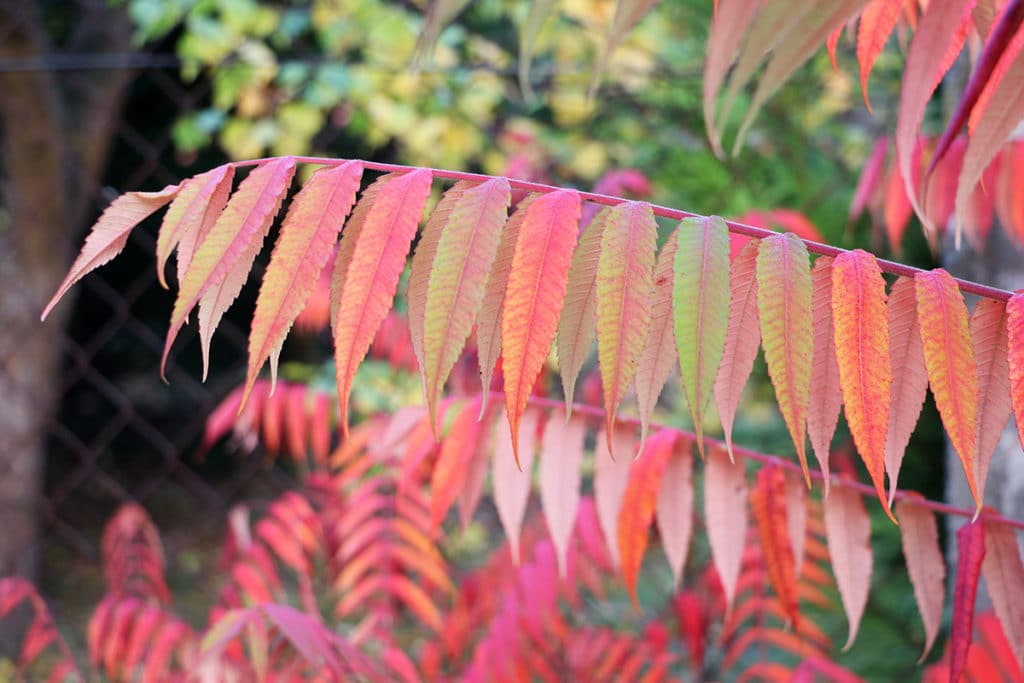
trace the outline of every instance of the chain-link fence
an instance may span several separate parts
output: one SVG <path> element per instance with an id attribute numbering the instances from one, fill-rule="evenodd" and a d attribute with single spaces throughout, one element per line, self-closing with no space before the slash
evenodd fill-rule
<path id="1" fill-rule="evenodd" d="M 255 288 L 247 288 L 214 336 L 212 373 L 205 384 L 199 381 L 199 342 L 192 325 L 180 336 L 167 365 L 168 386 L 159 381 L 159 363 L 174 295 L 159 286 L 154 265 L 155 234 L 160 219 L 150 219 L 133 232 L 120 258 L 84 279 L 68 304 L 74 309 L 60 339 L 62 361 L 46 392 L 25 382 L 13 385 L 19 401 L 35 411 L 34 421 L 46 436 L 44 494 L 37 509 L 41 525 L 40 580 L 57 613 L 75 628 L 102 595 L 99 544 L 102 527 L 122 502 L 135 501 L 146 507 L 161 530 L 168 557 L 169 581 L 185 597 L 179 607 L 186 615 L 199 617 L 212 600 L 205 577 L 213 570 L 229 507 L 240 500 L 265 500 L 295 481 L 285 470 L 263 459 L 221 448 L 201 459 L 197 453 L 207 414 L 244 377 L 247 316 L 251 314 Z M 84 225 L 67 225 L 68 232 L 84 229 L 119 192 L 136 189 L 156 189 L 222 162 L 212 150 L 199 159 L 178 156 L 171 135 L 175 120 L 205 103 L 210 94 L 207 82 L 182 83 L 174 58 L 131 53 L 69 53 L 56 51 L 28 59 L 0 58 L 0 76 L 6 73 L 60 72 L 62 82 L 87 94 L 95 78 L 127 78 L 123 106 L 112 106 L 108 114 L 116 119 L 110 151 L 99 190 L 89 197 Z M 50 321 L 12 332 L 15 343 L 0 349 L 0 370 L 8 383 L 32 341 L 58 322 Z M 0 296 L 19 298 L 38 315 L 45 303 L 31 289 L 8 288 Z M 188 594 L 198 600 L 190 611 Z M 72 240 L 80 247 L 82 234 Z"/>

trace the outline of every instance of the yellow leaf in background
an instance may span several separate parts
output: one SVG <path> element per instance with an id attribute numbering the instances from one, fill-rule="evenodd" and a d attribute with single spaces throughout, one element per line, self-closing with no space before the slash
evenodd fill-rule
<path id="1" fill-rule="evenodd" d="M 597 142 L 592 141 L 584 143 L 578 147 L 570 163 L 573 172 L 588 180 L 597 178 L 607 168 L 608 158 L 605 146 Z"/>
<path id="2" fill-rule="evenodd" d="M 580 124 L 590 119 L 596 109 L 596 102 L 587 98 L 584 90 L 559 89 L 551 93 L 550 104 L 555 116 L 555 120 L 558 125 L 567 127 Z"/>
<path id="3" fill-rule="evenodd" d="M 290 102 L 283 105 L 278 109 L 277 117 L 281 127 L 291 134 L 310 138 L 322 129 L 324 122 L 324 115 L 322 111 L 314 106 L 299 102 Z"/>

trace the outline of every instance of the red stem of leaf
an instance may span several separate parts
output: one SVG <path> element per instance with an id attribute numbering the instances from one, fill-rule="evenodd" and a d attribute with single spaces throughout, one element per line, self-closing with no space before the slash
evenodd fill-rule
<path id="1" fill-rule="evenodd" d="M 961 279 L 953 278 L 962 292 L 1001 301 L 1007 301 L 1012 293 L 1006 290 Z M 431 168 L 432 175 L 436 178 L 484 182 L 496 176 Z M 762 228 L 726 220 L 730 232 L 758 239 L 769 237 L 778 233 Z M 883 272 L 911 278 L 924 270 L 893 261 L 877 259 L 878 264 Z M 532 192 L 548 193 L 565 188 L 561 187 L 507 178 L 512 187 Z M 581 200 L 603 205 L 612 206 L 629 201 L 620 197 L 579 191 Z M 807 240 L 803 240 L 809 252 L 820 255 L 835 257 L 849 250 Z M 419 167 L 368 161 L 362 161 L 364 168 L 382 172 L 407 172 L 415 170 Z M 702 216 L 695 213 L 652 204 L 655 215 L 674 220 Z M 294 156 L 295 162 L 323 165 L 340 165 L 347 160 L 322 157 Z M 269 159 L 265 158 L 232 162 L 233 167 L 239 168 L 257 165 Z"/>

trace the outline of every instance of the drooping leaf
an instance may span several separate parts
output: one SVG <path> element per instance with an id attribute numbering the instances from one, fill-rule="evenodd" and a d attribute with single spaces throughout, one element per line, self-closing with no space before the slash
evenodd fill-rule
<path id="1" fill-rule="evenodd" d="M 482 387 L 486 395 L 491 386 L 493 373 L 502 350 L 502 323 L 507 285 L 521 226 L 527 214 L 528 207 L 538 195 L 529 195 L 520 201 L 504 229 L 488 280 L 477 321 L 477 333 L 478 359 L 481 377 Z M 487 403 L 485 398 L 484 407 Z"/>
<path id="2" fill-rule="evenodd" d="M 963 466 L 970 490 L 979 511 L 982 505 L 976 482 L 975 469 L 976 425 L 978 393 L 977 368 L 971 344 L 966 306 L 956 283 L 944 269 L 935 270 L 915 274 L 917 310 L 929 383 L 946 430 Z"/>
<path id="3" fill-rule="evenodd" d="M 272 368 L 276 370 L 278 354 L 292 324 L 304 306 L 330 256 L 344 221 L 354 203 L 362 172 L 362 162 L 350 161 L 338 166 L 323 168 L 316 172 L 295 197 L 282 224 L 281 233 L 262 281 L 256 304 L 249 341 L 249 359 L 246 382 L 246 394 L 250 390 L 265 360 L 270 359 Z M 276 384 L 276 372 L 271 381 Z"/>
<path id="4" fill-rule="evenodd" d="M 478 436 L 477 444 L 468 464 L 464 483 L 457 495 L 457 499 L 460 521 L 463 529 L 467 529 L 483 496 L 492 448 L 493 436 L 493 428 L 484 427 Z M 494 425 L 493 408 L 489 410 L 484 410 L 482 417 L 478 416 L 478 421 L 486 425 Z M 482 396 L 481 401 L 486 399 Z"/>
<path id="5" fill-rule="evenodd" d="M 540 413 L 527 408 L 517 426 L 520 430 L 519 441 L 521 448 L 517 456 L 513 446 L 514 441 L 499 414 L 495 424 L 496 434 L 493 452 L 492 475 L 494 483 L 494 500 L 502 526 L 510 545 L 513 561 L 518 564 L 520 556 L 520 534 L 531 487 L 531 475 L 534 456 L 534 448 Z"/>
<path id="6" fill-rule="evenodd" d="M 759 240 L 750 240 L 732 260 L 730 271 L 730 300 L 728 328 L 718 375 L 715 382 L 714 393 L 717 411 L 722 424 L 730 460 L 733 460 L 732 445 L 733 422 L 745 386 L 751 372 L 761 340 L 760 335 L 756 270 Z"/>
<path id="7" fill-rule="evenodd" d="M 576 520 L 580 496 L 580 467 L 583 459 L 586 425 L 584 419 L 578 416 L 563 419 L 556 409 L 548 420 L 542 440 L 539 478 L 541 505 L 558 561 L 560 576 L 565 577 L 570 537 Z"/>
<path id="8" fill-rule="evenodd" d="M 414 66 L 418 66 L 432 58 L 434 49 L 442 32 L 469 4 L 470 0 L 431 0 L 424 15 L 423 24 L 417 39 L 412 61 Z"/>
<path id="9" fill-rule="evenodd" d="M 234 298 L 230 294 L 240 276 L 234 276 L 228 288 L 223 285 L 233 271 L 238 272 L 238 266 L 244 266 L 247 273 L 270 227 L 294 175 L 295 163 L 291 157 L 286 157 L 266 162 L 254 169 L 233 194 L 202 242 L 198 245 L 180 286 L 172 315 L 161 363 L 161 373 L 174 340 L 193 308 L 214 288 L 223 292 L 223 300 L 208 300 L 206 329 L 212 334 L 212 328 Z"/>
<path id="10" fill-rule="evenodd" d="M 428 286 L 431 272 L 441 236 L 449 221 L 453 208 L 458 204 L 463 192 L 474 186 L 470 181 L 459 181 L 445 192 L 429 216 L 421 233 L 412 259 L 407 291 L 407 316 L 410 336 L 423 381 L 425 386 L 425 367 L 423 345 L 426 306 Z"/>
<path id="11" fill-rule="evenodd" d="M 530 83 L 530 73 L 537 35 L 552 12 L 555 4 L 555 0 L 536 0 L 530 3 L 526 19 L 519 32 L 518 77 L 520 90 L 526 100 L 536 99 Z"/>
<path id="12" fill-rule="evenodd" d="M 598 357 L 600 366 L 606 416 L 606 433 L 610 438 L 617 408 L 632 383 L 650 331 L 652 315 L 653 270 L 656 251 L 657 227 L 651 206 L 644 202 L 629 202 L 613 206 L 605 219 L 597 275 L 597 325 Z"/>
<path id="13" fill-rule="evenodd" d="M 956 199 L 957 235 L 969 211 L 972 196 L 976 186 L 991 162 L 1024 116 L 1024 89 L 1019 87 L 1024 77 L 1024 31 L 1019 31 L 1003 54 L 997 67 L 997 71 L 987 83 L 978 104 L 980 114 L 974 118 L 958 181 Z M 1003 18 L 1008 17 L 1011 9 L 1024 15 L 1024 7 L 1018 0 L 1010 0 L 1015 7 L 1008 6 Z"/>
<path id="14" fill-rule="evenodd" d="M 41 319 L 45 319 L 56 304 L 72 286 L 88 273 L 110 261 L 122 251 L 133 228 L 143 220 L 172 200 L 179 191 L 179 185 L 166 187 L 158 192 L 131 192 L 121 195 L 108 206 L 94 225 L 81 251 L 62 282 L 41 315 Z"/>
<path id="15" fill-rule="evenodd" d="M 348 228 L 343 233 L 336 260 L 332 291 L 332 335 L 334 342 L 341 429 L 348 436 L 348 401 L 355 372 L 366 354 L 377 330 L 391 308 L 397 285 L 430 190 L 432 175 L 428 169 L 417 169 L 403 174 L 390 174 L 375 181 L 376 190 L 369 196 L 371 200 L 361 216 L 358 205 Z M 365 195 L 360 204 L 367 201 Z"/>
<path id="16" fill-rule="evenodd" d="M 666 429 L 658 432 L 648 441 L 643 451 L 631 468 L 619 511 L 616 532 L 623 576 L 628 590 L 635 606 L 639 605 L 636 591 L 636 584 L 648 542 L 649 529 L 655 516 L 656 498 L 659 492 L 662 474 L 675 449 L 678 432 Z"/>
<path id="17" fill-rule="evenodd" d="M 156 248 L 156 257 L 158 281 L 166 290 L 165 267 L 171 253 L 179 243 L 189 235 L 191 239 L 192 249 L 188 250 L 188 254 L 179 253 L 179 264 L 185 266 L 178 269 L 179 285 L 190 258 L 204 225 L 210 227 L 224 207 L 234 174 L 234 166 L 223 165 L 184 181 L 166 213 L 158 234 Z"/>
<path id="18" fill-rule="evenodd" d="M 977 440 L 975 456 L 976 475 L 979 497 L 984 501 L 985 487 L 990 461 L 1012 412 L 1010 400 L 1006 312 L 1006 303 L 990 299 L 981 299 L 976 304 L 969 323 L 972 347 L 978 370 L 978 421 L 976 429 Z"/>
<path id="19" fill-rule="evenodd" d="M 980 519 L 962 525 L 956 534 L 958 560 L 954 590 L 952 623 L 950 631 L 949 658 L 950 683 L 958 682 L 966 662 L 968 651 L 972 640 L 974 615 L 979 577 L 986 552 L 984 525 Z"/>
<path id="20" fill-rule="evenodd" d="M 849 634 L 844 650 L 849 648 L 855 640 L 867 601 L 871 580 L 873 556 L 870 538 L 870 518 L 859 493 L 848 487 L 839 486 L 832 490 L 828 503 L 823 506 L 828 550 L 841 599 L 849 624 Z"/>
<path id="21" fill-rule="evenodd" d="M 493 178 L 475 187 L 465 189 L 453 207 L 438 243 L 431 270 L 425 307 L 423 347 L 426 397 L 432 420 L 436 421 L 436 407 L 449 374 L 461 354 L 483 302 L 487 278 L 497 251 L 510 200 L 510 186 L 505 178 Z"/>
<path id="22" fill-rule="evenodd" d="M 563 305 L 572 253 L 577 241 L 577 224 L 580 213 L 580 199 L 576 190 L 562 189 L 538 197 L 526 207 L 515 245 L 501 319 L 501 333 L 506 406 L 512 438 L 513 452 L 518 453 L 519 422 L 539 372 L 543 366 L 554 338 Z"/>
<path id="23" fill-rule="evenodd" d="M 1011 403 L 1015 417 L 1020 442 L 1024 447 L 1024 290 L 1017 290 L 1007 302 L 1006 307 L 1008 342 L 1008 357 Z"/>
<path id="24" fill-rule="evenodd" d="M 902 253 L 902 242 L 911 217 L 913 213 L 913 206 L 909 197 L 902 177 L 897 166 L 893 165 L 886 176 L 882 208 L 883 224 L 888 242 L 894 253 L 898 254 Z M 915 162 L 913 173 L 918 169 Z"/>
<path id="25" fill-rule="evenodd" d="M 877 140 L 862 170 L 855 189 L 848 216 L 849 223 L 856 220 L 868 207 L 872 199 L 882 184 L 884 176 L 885 163 L 889 145 L 889 140 L 886 136 Z M 884 2 L 889 0 L 875 0 L 875 2 Z"/>
<path id="26" fill-rule="evenodd" d="M 573 255 L 569 273 L 564 306 L 557 330 L 556 349 L 563 389 L 566 400 L 566 409 L 570 414 L 575 392 L 575 384 L 596 337 L 597 316 L 597 273 L 604 227 L 612 207 L 603 207 L 586 226 Z"/>
<path id="27" fill-rule="evenodd" d="M 705 522 L 714 566 L 718 574 L 725 594 L 727 610 L 732 608 L 743 555 L 743 544 L 740 539 L 746 538 L 747 520 L 747 484 L 744 463 L 732 463 L 727 455 L 718 448 L 713 447 L 708 450 L 704 476 Z"/>
<path id="28" fill-rule="evenodd" d="M 756 523 L 765 564 L 773 589 L 794 629 L 799 631 L 797 583 L 792 544 L 790 540 L 787 515 L 785 477 L 777 466 L 768 465 L 761 468 L 758 472 L 755 485 L 750 494 L 750 506 Z"/>
<path id="29" fill-rule="evenodd" d="M 590 96 L 593 97 L 596 92 L 607 66 L 611 55 L 630 31 L 659 0 L 617 0 L 611 24 L 605 37 L 590 86 Z"/>
<path id="30" fill-rule="evenodd" d="M 1024 568 L 1015 530 L 1007 525 L 987 520 L 983 522 L 985 555 L 982 565 L 982 571 L 993 606 L 1012 649 L 1018 668 L 1024 655 L 1024 600 L 1020 590 L 1024 583 Z"/>
<path id="31" fill-rule="evenodd" d="M 724 157 L 724 152 L 721 146 L 721 132 L 716 124 L 718 120 L 715 114 L 715 104 L 721 87 L 731 64 L 746 32 L 762 3 L 758 0 L 720 0 L 713 16 L 709 34 L 702 85 L 702 94 L 703 116 L 708 138 L 717 157 Z"/>
<path id="32" fill-rule="evenodd" d="M 1005 144 L 1000 162 L 995 195 L 995 206 L 998 218 L 1006 233 L 1019 245 L 1024 244 L 1024 194 L 1017 191 L 1024 181 L 1024 140 L 1013 140 Z"/>
<path id="33" fill-rule="evenodd" d="M 883 506 L 892 518 L 884 488 L 885 482 L 884 458 L 890 409 L 892 370 L 890 363 L 890 344 L 887 317 L 885 284 L 874 256 L 860 249 L 841 253 L 833 263 L 832 305 L 836 353 L 846 415 L 855 444 L 863 460 Z"/>
<path id="34" fill-rule="evenodd" d="M 813 344 L 812 317 L 812 291 L 809 259 L 805 244 L 791 232 L 762 239 L 757 256 L 758 304 L 762 343 L 769 372 L 775 391 L 778 404 L 792 440 L 808 486 L 810 482 L 805 453 L 806 425 L 811 379 Z"/>
<path id="35" fill-rule="evenodd" d="M 807 499 L 807 491 L 803 481 L 787 474 L 785 478 L 785 497 L 788 534 L 792 547 L 795 576 L 800 579 L 805 552 L 808 522 Z"/>
<path id="36" fill-rule="evenodd" d="M 865 104 L 870 112 L 871 108 L 868 92 L 868 80 L 874 64 L 896 26 L 904 5 L 903 0 L 872 0 L 865 7 L 859 18 L 856 50 L 860 76 L 860 83 Z"/>
<path id="37" fill-rule="evenodd" d="M 895 504 L 895 511 L 900 527 L 903 553 L 917 604 L 925 629 L 925 646 L 919 661 L 923 661 L 934 643 L 941 625 L 945 591 L 946 567 L 939 541 L 935 517 L 931 510 L 913 500 L 904 499 Z M 921 498 L 915 494 L 915 499 Z"/>
<path id="38" fill-rule="evenodd" d="M 776 42 L 764 72 L 761 76 L 736 138 L 734 154 L 738 151 L 749 128 L 762 106 L 792 74 L 799 67 L 808 60 L 831 33 L 842 28 L 869 0 L 835 0 L 831 2 L 810 3 L 797 22 L 790 22 L 786 30 Z M 791 16 L 798 14 L 790 2 L 780 2 L 789 10 Z"/>
<path id="39" fill-rule="evenodd" d="M 693 462 L 690 444 L 677 441 L 673 454 L 669 456 L 662 474 L 658 492 L 655 513 L 662 547 L 668 558 L 673 574 L 675 586 L 679 585 L 688 552 L 693 524 L 693 485 L 692 476 Z"/>
<path id="40" fill-rule="evenodd" d="M 634 462 L 633 457 L 623 457 L 623 454 L 631 453 L 634 446 L 634 438 L 631 430 L 618 426 L 611 435 L 598 432 L 594 453 L 594 496 L 601 528 L 604 535 L 612 562 L 615 567 L 622 567 L 618 539 L 619 515 L 629 478 L 630 470 Z M 612 452 L 618 452 L 621 456 L 613 460 Z"/>
<path id="41" fill-rule="evenodd" d="M 703 413 L 710 400 L 721 360 L 729 323 L 730 296 L 729 267 L 729 231 L 723 219 L 716 217 L 685 218 L 679 226 L 673 285 L 673 308 L 676 344 L 679 354 L 682 384 L 695 430 L 699 452 L 704 458 L 703 427 Z"/>
<path id="42" fill-rule="evenodd" d="M 910 278 L 898 278 L 892 287 L 888 301 L 888 323 L 892 374 L 891 398 L 885 456 L 885 466 L 889 479 L 889 505 L 893 502 L 898 482 L 898 476 L 906 448 L 919 416 L 927 393 L 928 377 L 925 365 L 920 326 L 918 322 L 915 283 Z"/>
<path id="43" fill-rule="evenodd" d="M 812 272 L 813 358 L 807 420 L 807 431 L 824 478 L 824 497 L 828 496 L 831 480 L 829 466 L 831 443 L 838 421 L 843 398 L 840 386 L 839 366 L 836 357 L 836 346 L 832 310 L 833 288 L 833 260 L 829 257 L 819 256 L 815 262 Z"/>
<path id="44" fill-rule="evenodd" d="M 897 167 L 903 180 L 906 193 L 915 209 L 921 214 L 917 202 L 912 170 L 913 157 L 926 107 L 935 89 L 959 53 L 967 34 L 974 0 L 935 0 L 929 4 L 918 23 L 908 53 L 902 81 L 895 139 Z M 925 225 L 926 233 L 935 233 L 934 226 Z"/>
<path id="45" fill-rule="evenodd" d="M 651 308 L 651 328 L 637 368 L 635 384 L 641 424 L 641 451 L 646 440 L 651 416 L 666 382 L 677 362 L 678 355 L 675 343 L 672 295 L 673 291 L 674 265 L 678 241 L 673 235 L 663 245 L 656 262 L 653 275 L 654 287 Z"/>
<path id="46" fill-rule="evenodd" d="M 470 464 L 477 450 L 484 423 L 478 420 L 480 399 L 468 402 L 459 409 L 441 445 L 440 452 L 432 472 L 430 487 L 430 517 L 432 530 L 437 533 L 449 509 L 457 498 L 460 491 L 464 488 Z"/>

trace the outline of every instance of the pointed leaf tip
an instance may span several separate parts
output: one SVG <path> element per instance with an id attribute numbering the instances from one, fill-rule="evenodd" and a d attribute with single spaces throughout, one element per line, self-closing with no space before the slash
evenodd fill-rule
<path id="1" fill-rule="evenodd" d="M 682 384 L 697 437 L 698 452 L 704 457 L 703 414 L 711 398 L 723 353 L 729 324 L 730 294 L 729 265 L 729 231 L 723 219 L 715 216 L 707 218 L 687 218 L 679 225 L 673 289 L 673 304 L 676 344 L 679 354 Z"/>

